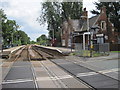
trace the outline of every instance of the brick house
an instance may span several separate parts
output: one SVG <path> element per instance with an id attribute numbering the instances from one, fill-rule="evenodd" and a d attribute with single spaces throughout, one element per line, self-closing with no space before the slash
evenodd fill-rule
<path id="1" fill-rule="evenodd" d="M 84 9 L 83 13 L 81 17 L 82 18 L 78 20 L 74 20 L 70 19 L 67 21 L 63 22 L 63 26 L 61 35 L 62 45 L 62 46 L 69 47 L 74 46 L 74 43 L 82 43 L 84 47 L 82 48 L 86 49 L 84 48 L 89 45 L 90 41 L 90 37 L 92 39 L 92 43 L 105 43 L 116 44 L 120 44 L 120 33 L 116 32 L 116 28 L 115 30 L 114 26 L 107 17 L 106 14 L 106 10 L 105 6 L 103 7 L 102 7 L 99 15 L 94 16 L 90 18 L 88 18 L 88 13 L 84 7 Z M 95 27 L 99 27 L 100 28 L 95 28 Z M 92 31 L 92 35 L 91 33 Z"/>

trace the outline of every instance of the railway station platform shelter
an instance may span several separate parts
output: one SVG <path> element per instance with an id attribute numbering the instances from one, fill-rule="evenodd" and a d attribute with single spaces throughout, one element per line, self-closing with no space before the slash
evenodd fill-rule
<path id="1" fill-rule="evenodd" d="M 74 41 L 72 41 L 76 44 L 74 45 L 79 44 L 81 46 L 82 50 L 88 50 L 88 46 L 90 45 L 90 40 L 91 36 L 90 32 L 84 31 L 82 32 L 75 32 L 73 37 L 74 39 Z"/>

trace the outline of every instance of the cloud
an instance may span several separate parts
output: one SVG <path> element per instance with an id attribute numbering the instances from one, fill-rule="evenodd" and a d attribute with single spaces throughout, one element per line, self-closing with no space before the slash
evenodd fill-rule
<path id="1" fill-rule="evenodd" d="M 33 41 L 34 40 L 38 37 L 40 36 L 38 35 L 44 34 L 48 35 L 47 26 L 47 24 L 41 26 L 36 20 L 39 16 L 41 13 L 41 2 L 44 2 L 41 0 L 2 0 L 2 7 L 7 15 L 8 17 L 8 18 L 16 20 L 16 22 L 20 25 L 22 30 L 26 32 L 30 37 Z M 90 14 L 90 9 L 91 11 L 94 7 L 93 3 L 91 3 L 98 0 L 84 0 L 84 4 L 83 2 L 84 7 L 87 7 L 88 12 L 89 10 L 89 15 L 92 16 L 91 12 Z"/>
<path id="2" fill-rule="evenodd" d="M 94 2 L 98 2 L 98 0 L 83 0 L 83 6 L 85 9 L 85 6 L 88 12 L 88 16 L 90 17 L 94 16 L 93 15 L 90 11 L 94 9 L 96 9 L 94 3 Z"/>
<path id="3" fill-rule="evenodd" d="M 5 12 L 8 17 L 8 18 L 13 19 L 17 20 L 16 21 L 21 27 L 20 29 L 25 31 L 31 38 L 33 40 L 35 40 L 35 36 L 36 36 L 39 34 L 37 33 L 42 34 L 44 32 L 47 36 L 48 31 L 47 30 L 47 25 L 40 26 L 40 25 L 37 21 L 36 22 L 37 16 L 38 18 L 41 13 L 41 0 L 3 0 L 5 1 L 1 3 L 3 3 L 2 5 Z M 33 35 L 29 33 L 34 33 L 34 37 L 33 39 Z"/>

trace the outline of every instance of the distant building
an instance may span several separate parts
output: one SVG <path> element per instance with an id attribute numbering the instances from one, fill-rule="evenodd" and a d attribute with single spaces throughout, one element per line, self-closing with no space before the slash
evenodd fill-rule
<path id="1" fill-rule="evenodd" d="M 88 18 L 88 12 L 87 12 L 85 7 L 84 10 L 80 20 L 75 20 L 69 19 L 68 22 L 66 20 L 63 24 L 63 27 L 61 35 L 62 45 L 62 46 L 69 47 L 73 46 L 74 48 L 74 43 L 82 43 L 83 45 L 84 50 L 90 43 L 90 39 L 92 36 L 92 42 L 95 43 L 105 43 L 116 44 L 120 44 L 120 33 L 116 32 L 116 29 L 115 29 L 113 24 L 110 21 L 108 17 L 107 19 L 106 10 L 105 6 L 101 8 L 101 11 L 99 15 L 94 16 L 90 18 Z"/>

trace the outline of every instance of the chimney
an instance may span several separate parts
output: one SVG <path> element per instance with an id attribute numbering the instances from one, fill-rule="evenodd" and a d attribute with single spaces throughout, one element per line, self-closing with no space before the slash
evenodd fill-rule
<path id="1" fill-rule="evenodd" d="M 106 6 L 103 6 L 101 9 L 101 13 L 106 13 Z"/>
<path id="2" fill-rule="evenodd" d="M 83 19 L 87 19 L 88 17 L 88 10 L 87 12 L 85 7 L 83 10 L 82 17 Z"/>

